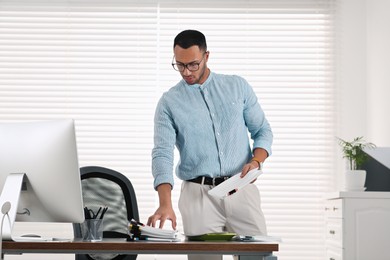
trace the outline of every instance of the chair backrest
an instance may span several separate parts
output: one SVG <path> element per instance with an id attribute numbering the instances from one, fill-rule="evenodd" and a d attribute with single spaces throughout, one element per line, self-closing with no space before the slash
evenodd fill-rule
<path id="1" fill-rule="evenodd" d="M 129 179 L 122 174 L 114 170 L 98 166 L 88 166 L 80 168 L 84 206 L 96 212 L 98 208 L 107 206 L 108 209 L 104 216 L 103 229 L 103 238 L 128 238 L 128 222 L 132 219 L 139 220 L 139 214 L 135 191 Z M 76 260 L 99 259 L 132 260 L 136 259 L 136 255 L 103 254 L 105 255 L 76 255 Z M 74 224 L 73 226 L 75 237 L 78 238 L 82 237 L 81 227 L 80 224 Z"/>

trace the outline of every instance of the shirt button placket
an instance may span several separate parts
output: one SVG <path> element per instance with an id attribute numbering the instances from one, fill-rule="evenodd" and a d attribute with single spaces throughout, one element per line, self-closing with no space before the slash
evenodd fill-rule
<path id="1" fill-rule="evenodd" d="M 209 111 L 210 116 L 213 126 L 214 130 L 214 134 L 218 151 L 219 151 L 219 158 L 221 166 L 221 173 L 222 171 L 222 159 L 223 153 L 224 152 L 220 151 L 221 145 L 221 140 L 219 128 L 217 124 L 215 123 L 217 122 L 214 110 L 213 102 L 209 101 L 208 92 L 206 88 L 202 90 L 204 99 Z"/>

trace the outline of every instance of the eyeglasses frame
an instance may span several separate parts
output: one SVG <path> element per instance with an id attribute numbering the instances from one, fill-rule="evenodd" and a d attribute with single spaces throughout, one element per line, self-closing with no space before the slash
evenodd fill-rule
<path id="1" fill-rule="evenodd" d="M 203 53 L 203 55 L 202 59 L 198 62 L 196 62 L 196 61 L 185 64 L 179 62 L 179 63 L 174 63 L 173 61 L 175 60 L 175 56 L 173 56 L 172 62 L 171 64 L 174 70 L 181 72 L 182 72 L 186 69 L 187 69 L 192 72 L 197 71 L 199 70 L 200 66 L 199 66 L 203 61 L 205 57 L 205 54 L 209 51 L 207 51 Z M 188 68 L 188 65 L 196 65 L 199 67 L 195 70 L 192 70 Z M 183 66 L 183 70 L 176 69 L 175 66 L 176 65 L 177 67 L 177 64 L 179 64 Z"/>

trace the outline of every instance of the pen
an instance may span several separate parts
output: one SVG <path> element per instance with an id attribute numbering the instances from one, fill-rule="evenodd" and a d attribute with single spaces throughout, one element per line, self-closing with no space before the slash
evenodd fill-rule
<path id="1" fill-rule="evenodd" d="M 229 190 L 228 195 L 232 195 L 232 194 L 236 193 L 237 189 L 234 189 L 230 191 Z"/>
<path id="2" fill-rule="evenodd" d="M 91 219 L 91 218 L 90 209 L 89 211 L 88 207 L 84 207 L 84 211 L 85 219 Z"/>
<path id="3" fill-rule="evenodd" d="M 99 214 L 102 209 L 102 207 L 100 207 L 97 212 L 96 215 L 94 215 L 95 220 L 97 218 Z"/>
<path id="4" fill-rule="evenodd" d="M 104 219 L 103 218 L 108 209 L 108 207 L 104 207 L 104 208 L 101 214 L 100 219 Z"/>

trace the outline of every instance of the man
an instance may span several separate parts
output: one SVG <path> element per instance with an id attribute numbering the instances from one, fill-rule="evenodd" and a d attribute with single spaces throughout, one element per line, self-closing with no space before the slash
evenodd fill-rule
<path id="1" fill-rule="evenodd" d="M 260 194 L 254 183 L 221 200 L 208 195 L 207 191 L 232 175 L 239 173 L 243 177 L 248 171 L 259 167 L 270 154 L 273 135 L 269 124 L 250 85 L 242 77 L 216 74 L 207 67 L 209 56 L 205 37 L 200 31 L 187 30 L 178 34 L 174 41 L 174 56 L 172 65 L 175 70 L 179 71 L 183 79 L 162 96 L 156 108 L 154 146 L 152 153 L 152 171 L 154 178 L 154 187 L 158 191 L 160 206 L 148 220 L 148 225 L 155 226 L 158 220 L 161 229 L 167 219 L 172 222 L 172 228 L 176 229 L 176 217 L 171 200 L 171 190 L 173 186 L 173 157 L 175 144 L 180 154 L 180 160 L 176 169 L 177 176 L 183 180 L 179 202 L 179 208 L 183 219 L 184 232 L 187 236 L 228 231 L 243 235 L 259 235 L 266 234 L 266 225 L 260 205 Z M 253 149 L 251 149 L 248 136 L 248 130 L 253 140 Z M 202 256 L 189 256 L 189 259 L 202 259 Z M 222 259 L 209 256 L 203 256 L 203 259 Z"/>

